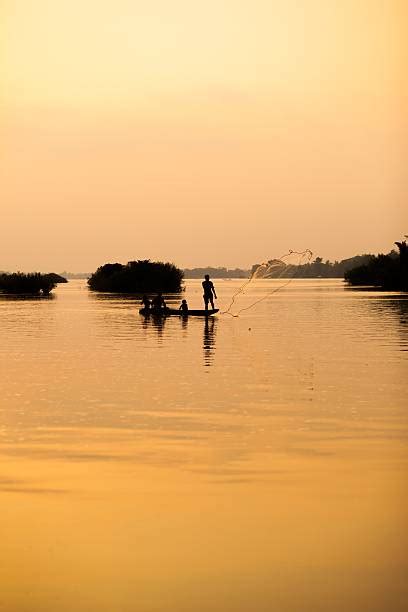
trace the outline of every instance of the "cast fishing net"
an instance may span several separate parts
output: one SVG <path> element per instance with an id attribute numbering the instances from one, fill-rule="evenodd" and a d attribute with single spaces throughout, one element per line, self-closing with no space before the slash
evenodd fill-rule
<path id="1" fill-rule="evenodd" d="M 289 285 L 294 279 L 302 277 L 302 267 L 311 261 L 313 254 L 311 250 L 307 249 L 305 251 L 299 252 L 291 250 L 278 258 L 266 261 L 254 267 L 250 278 L 244 283 L 239 288 L 233 295 L 229 305 L 226 310 L 220 312 L 233 317 L 238 317 L 241 313 L 254 307 L 258 304 Z M 239 308 L 238 304 L 240 296 L 253 294 L 254 282 L 259 279 L 272 279 L 282 281 L 272 287 L 269 286 L 261 296 L 253 300 L 250 304 Z"/>

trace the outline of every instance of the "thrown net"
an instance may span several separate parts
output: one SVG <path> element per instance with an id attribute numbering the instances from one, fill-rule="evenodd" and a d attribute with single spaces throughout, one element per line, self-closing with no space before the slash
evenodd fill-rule
<path id="1" fill-rule="evenodd" d="M 236 318 L 243 312 L 252 308 L 272 295 L 286 287 L 296 278 L 302 278 L 302 266 L 311 262 L 313 255 L 312 250 L 306 249 L 305 251 L 299 252 L 291 250 L 278 258 L 266 261 L 254 267 L 250 277 L 233 295 L 230 303 L 226 310 L 222 311 L 221 314 L 226 314 Z M 254 281 L 258 279 L 277 279 L 283 281 L 269 289 L 259 298 L 247 305 L 233 312 L 233 308 L 237 305 L 237 301 L 240 296 L 250 293 L 252 289 Z"/>

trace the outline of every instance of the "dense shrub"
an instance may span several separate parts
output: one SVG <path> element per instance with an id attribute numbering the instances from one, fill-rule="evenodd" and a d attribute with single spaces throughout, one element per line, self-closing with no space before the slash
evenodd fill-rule
<path id="1" fill-rule="evenodd" d="M 184 273 L 173 264 L 160 262 L 152 262 L 148 260 L 130 261 L 125 265 L 117 263 L 111 264 L 106 264 L 98 268 L 92 275 L 88 281 L 89 287 L 93 290 L 104 292 L 131 293 L 174 292 L 180 291 Z"/>
<path id="2" fill-rule="evenodd" d="M 52 278 L 50 275 L 37 273 L 30 273 L 26 274 L 18 272 L 19 273 L 0 273 L 0 291 L 9 294 L 28 294 L 37 295 L 39 294 L 48 295 L 56 285 Z"/>
<path id="3" fill-rule="evenodd" d="M 345 273 L 345 279 L 350 285 L 375 286 L 387 290 L 401 290 L 406 291 L 408 288 L 408 283 L 407 246 L 405 242 L 400 243 L 396 243 L 399 249 L 399 253 L 392 251 L 388 255 L 380 254 L 373 258 L 365 265 L 359 266 L 352 269 Z"/>

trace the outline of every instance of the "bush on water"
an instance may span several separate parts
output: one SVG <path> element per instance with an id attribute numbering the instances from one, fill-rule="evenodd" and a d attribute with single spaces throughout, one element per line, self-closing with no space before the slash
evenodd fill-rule
<path id="1" fill-rule="evenodd" d="M 55 288 L 56 284 L 50 275 L 38 273 L 30 273 L 26 274 L 18 272 L 16 273 L 0 273 L 0 292 L 8 294 L 22 294 L 39 295 L 37 294 L 49 295 L 51 291 Z"/>
<path id="2" fill-rule="evenodd" d="M 129 261 L 125 266 L 119 263 L 108 263 L 98 268 L 92 275 L 88 281 L 89 287 L 93 290 L 104 292 L 127 293 L 180 292 L 183 279 L 183 272 L 173 264 L 168 262 L 153 262 L 149 260 Z"/>

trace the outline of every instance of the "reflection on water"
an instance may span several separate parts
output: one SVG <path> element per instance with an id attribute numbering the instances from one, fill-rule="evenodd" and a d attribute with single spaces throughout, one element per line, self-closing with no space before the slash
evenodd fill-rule
<path id="1" fill-rule="evenodd" d="M 214 359 L 215 343 L 216 321 L 215 317 L 206 317 L 194 318 L 186 316 L 173 317 L 173 321 L 177 322 L 171 328 L 171 332 L 167 341 L 172 342 L 174 338 L 174 333 L 178 331 L 178 325 L 181 329 L 183 338 L 188 337 L 189 328 L 189 324 L 197 327 L 201 326 L 203 330 L 203 346 L 204 364 L 207 368 L 212 365 Z M 157 339 L 160 344 L 165 340 L 165 335 L 166 323 L 169 319 L 168 317 L 158 316 L 151 315 L 141 317 L 141 325 L 147 337 L 151 336 L 153 330 L 157 335 Z M 170 329 L 169 324 L 166 328 Z"/>
<path id="2" fill-rule="evenodd" d="M 0 610 L 83 612 L 191 610 L 225 612 L 268 611 L 405 611 L 407 558 L 406 493 L 407 446 L 408 300 L 397 294 L 345 290 L 340 281 L 321 280 L 295 281 L 239 318 L 140 317 L 138 300 L 129 296 L 106 296 L 89 292 L 81 280 L 57 288 L 55 300 L 0 299 L 0 492 L 2 515 L 0 526 Z M 240 299 L 242 308 L 272 289 L 274 281 L 259 281 Z M 190 281 L 185 296 L 192 308 L 202 306 L 201 282 Z M 220 308 L 229 302 L 240 281 L 219 282 Z M 170 305 L 178 306 L 182 295 L 165 296 Z"/>
<path id="3" fill-rule="evenodd" d="M 144 317 L 142 319 L 142 326 L 146 333 L 146 334 L 150 334 L 153 329 L 157 334 L 157 339 L 160 344 L 163 340 L 163 335 L 166 321 L 166 317 L 158 316 L 150 315 L 152 316 Z"/>
<path id="4" fill-rule="evenodd" d="M 214 359 L 215 343 L 216 324 L 216 320 L 214 317 L 204 318 L 203 351 L 204 349 L 204 365 L 207 367 L 211 366 Z"/>
<path id="5" fill-rule="evenodd" d="M 37 295 L 26 294 L 20 295 L 8 294 L 0 292 L 0 301 L 9 301 L 17 303 L 20 302 L 26 302 L 26 301 L 30 302 L 49 301 L 55 299 L 55 294 L 41 295 L 43 294 Z"/>
<path id="6" fill-rule="evenodd" d="M 397 321 L 400 323 L 398 330 L 400 335 L 400 351 L 408 351 L 408 296 L 400 296 L 396 299 L 385 296 L 384 297 L 380 297 L 372 304 L 372 308 L 382 317 L 392 317 L 393 323 Z"/>

